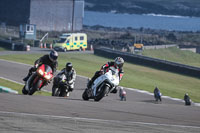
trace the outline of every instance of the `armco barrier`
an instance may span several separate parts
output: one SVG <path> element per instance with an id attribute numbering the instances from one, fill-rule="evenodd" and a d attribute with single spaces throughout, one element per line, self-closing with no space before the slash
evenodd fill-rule
<path id="1" fill-rule="evenodd" d="M 2 47 L 8 49 L 12 49 L 12 42 L 11 42 L 7 40 L 0 40 L 0 47 Z"/>
<path id="2" fill-rule="evenodd" d="M 12 50 L 18 51 L 22 51 L 26 50 L 26 45 L 22 43 L 16 43 L 6 40 L 0 40 L 0 47 L 1 47 Z"/>
<path id="3" fill-rule="evenodd" d="M 119 56 L 123 57 L 126 62 L 128 62 L 136 64 L 150 67 L 158 69 L 167 71 L 181 74 L 195 77 L 200 78 L 200 69 L 199 67 L 195 67 L 187 65 L 177 63 L 164 60 L 153 58 L 145 56 L 133 54 L 125 52 L 118 51 L 107 48 L 95 48 L 94 50 L 94 54 L 110 58 L 114 59 L 115 57 Z"/>

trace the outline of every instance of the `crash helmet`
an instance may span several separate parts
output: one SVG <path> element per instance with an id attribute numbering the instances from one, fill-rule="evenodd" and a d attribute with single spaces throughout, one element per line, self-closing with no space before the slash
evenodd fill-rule
<path id="1" fill-rule="evenodd" d="M 115 66 L 119 66 L 117 67 L 122 68 L 124 63 L 124 61 L 122 57 L 116 57 L 114 61 Z"/>
<path id="2" fill-rule="evenodd" d="M 55 62 L 56 61 L 58 57 L 58 53 L 56 51 L 52 50 L 49 55 L 49 59 L 53 62 Z"/>
<path id="3" fill-rule="evenodd" d="M 69 63 L 66 63 L 66 71 L 69 72 L 71 71 L 73 66 L 71 62 L 67 62 Z"/>

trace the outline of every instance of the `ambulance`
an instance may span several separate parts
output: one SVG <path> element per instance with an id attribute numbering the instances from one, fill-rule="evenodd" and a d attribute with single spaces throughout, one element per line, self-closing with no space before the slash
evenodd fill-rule
<path id="1" fill-rule="evenodd" d="M 66 33 L 62 34 L 59 38 L 59 40 L 54 43 L 53 46 L 54 50 L 59 51 L 63 51 L 65 52 L 71 50 L 77 50 L 82 51 L 82 50 L 84 51 L 87 47 L 87 35 L 84 33 Z"/>

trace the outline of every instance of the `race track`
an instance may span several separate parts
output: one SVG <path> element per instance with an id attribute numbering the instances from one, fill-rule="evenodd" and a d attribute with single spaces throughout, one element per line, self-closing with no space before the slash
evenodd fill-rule
<path id="1" fill-rule="evenodd" d="M 187 133 L 189 132 L 200 133 L 200 107 L 196 106 L 184 106 L 183 102 L 163 98 L 163 102 L 160 104 L 155 103 L 152 95 L 150 95 L 134 91 L 127 90 L 127 101 L 123 102 L 119 100 L 118 94 L 111 94 L 107 97 L 103 98 L 100 102 L 94 102 L 93 100 L 87 101 L 83 101 L 81 96 L 86 86 L 87 78 L 79 76 L 78 75 L 75 86 L 75 90 L 71 94 L 69 98 L 62 98 L 46 96 L 37 96 L 19 95 L 0 93 L 0 132 L 5 133 L 18 132 L 16 133 L 39 132 L 58 133 L 62 132 L 73 133 L 103 133 L 101 132 L 110 133 L 131 133 L 135 132 L 138 133 L 142 132 L 151 133 L 159 132 L 166 133 L 173 132 L 171 133 L 183 132 Z M 28 65 L 2 60 L 0 60 L 0 77 L 6 78 L 18 82 L 23 83 L 22 79 L 27 73 L 30 66 Z M 49 86 L 42 88 L 51 91 L 51 83 Z"/>

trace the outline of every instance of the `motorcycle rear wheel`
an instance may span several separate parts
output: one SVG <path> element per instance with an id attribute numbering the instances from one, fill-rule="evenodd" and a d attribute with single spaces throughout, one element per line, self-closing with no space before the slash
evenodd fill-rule
<path id="1" fill-rule="evenodd" d="M 59 97 L 60 93 L 60 92 L 59 88 L 56 88 L 54 93 L 54 97 L 55 96 Z"/>

